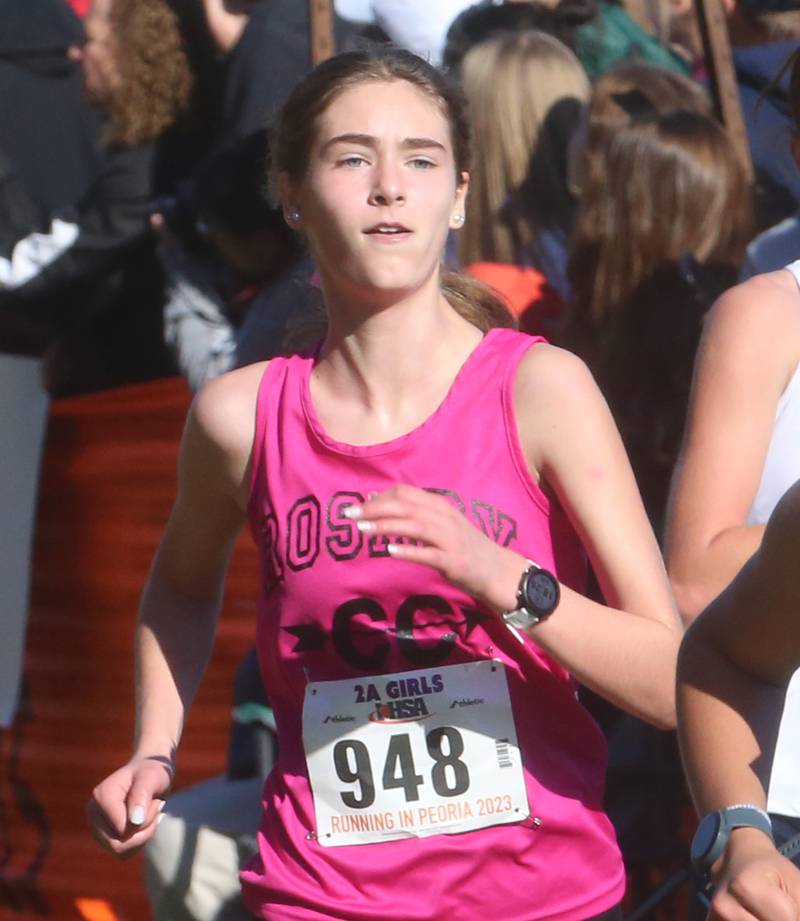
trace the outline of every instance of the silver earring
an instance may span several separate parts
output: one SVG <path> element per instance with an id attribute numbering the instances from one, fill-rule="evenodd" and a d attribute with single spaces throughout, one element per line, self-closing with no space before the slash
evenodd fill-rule
<path id="1" fill-rule="evenodd" d="M 454 223 L 460 224 L 464 222 L 465 218 L 463 214 L 455 214 L 452 219 Z"/>
<path id="2" fill-rule="evenodd" d="M 299 221 L 301 216 L 299 211 L 296 209 L 292 209 L 287 212 L 287 220 L 291 222 L 295 222 Z"/>

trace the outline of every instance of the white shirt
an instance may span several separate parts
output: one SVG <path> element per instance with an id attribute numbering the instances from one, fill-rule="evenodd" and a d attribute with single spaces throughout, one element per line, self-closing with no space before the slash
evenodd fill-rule
<path id="1" fill-rule="evenodd" d="M 800 762 L 800 730 L 798 724 L 800 713 L 800 671 L 795 671 L 788 687 L 783 710 L 768 789 L 768 811 L 794 817 L 800 817 L 800 778 L 798 778 L 798 766 Z"/>
<path id="2" fill-rule="evenodd" d="M 747 520 L 748 525 L 765 523 L 781 497 L 800 475 L 800 365 L 798 365 L 777 406 L 774 425 L 760 484 Z M 778 734 L 768 789 L 768 811 L 779 814 L 800 817 L 800 673 L 799 669 L 794 675 L 788 688 Z M 800 294 L 800 259 L 785 266 L 795 278 Z"/>
<path id="3" fill-rule="evenodd" d="M 419 55 L 438 67 L 441 63 L 447 31 L 458 14 L 474 4 L 476 0 L 335 0 L 335 10 L 338 15 L 348 21 L 379 26 L 394 43 Z"/>
<path id="4" fill-rule="evenodd" d="M 798 364 L 776 407 L 772 432 L 759 485 L 747 519 L 747 525 L 765 524 L 784 492 L 800 477 L 800 364 Z M 800 296 L 800 259 L 784 267 L 794 275 Z M 800 310 L 800 297 L 798 297 L 798 310 Z"/>

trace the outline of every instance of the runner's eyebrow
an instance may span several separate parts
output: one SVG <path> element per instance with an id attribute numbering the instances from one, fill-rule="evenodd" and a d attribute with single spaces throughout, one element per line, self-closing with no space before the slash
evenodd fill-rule
<path id="1" fill-rule="evenodd" d="M 433 148 L 445 151 L 445 147 L 442 143 L 430 138 L 416 138 L 413 137 L 404 139 L 401 146 L 407 149 L 420 149 Z"/>
<path id="2" fill-rule="evenodd" d="M 379 145 L 378 139 L 371 135 L 356 133 L 345 133 L 334 137 L 325 142 L 321 149 L 323 153 L 336 144 L 354 144 L 377 149 Z M 437 149 L 443 151 L 447 150 L 441 142 L 425 137 L 407 137 L 400 144 L 405 149 Z"/>

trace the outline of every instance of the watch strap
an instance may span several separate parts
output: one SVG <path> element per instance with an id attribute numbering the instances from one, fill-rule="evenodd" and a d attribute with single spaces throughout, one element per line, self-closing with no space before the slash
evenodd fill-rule
<path id="1" fill-rule="evenodd" d="M 516 628 L 524 628 L 537 625 L 543 619 L 533 612 L 523 606 L 511 610 L 502 612 L 501 616 L 506 625 Z"/>
<path id="2" fill-rule="evenodd" d="M 745 827 L 754 827 L 764 832 L 771 838 L 773 837 L 771 820 L 767 812 L 760 807 L 752 804 L 737 804 L 720 810 L 723 820 L 723 826 L 727 828 L 728 833 L 736 828 Z"/>
<path id="3" fill-rule="evenodd" d="M 718 810 L 703 818 L 703 822 L 711 820 L 714 816 L 718 817 L 718 827 L 714 839 L 702 854 L 692 854 L 693 861 L 700 869 L 708 870 L 722 854 L 727 846 L 732 831 L 738 828 L 753 827 L 763 832 L 773 839 L 771 820 L 765 810 L 758 806 L 751 804 L 738 804 Z"/>

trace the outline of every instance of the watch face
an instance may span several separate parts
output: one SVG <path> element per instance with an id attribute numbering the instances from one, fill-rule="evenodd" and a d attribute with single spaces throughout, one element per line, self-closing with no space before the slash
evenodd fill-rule
<path id="1" fill-rule="evenodd" d="M 525 592 L 527 606 L 537 614 L 542 617 L 549 615 L 555 608 L 558 603 L 560 594 L 558 583 L 550 573 L 539 568 L 531 573 L 526 583 Z"/>
<path id="2" fill-rule="evenodd" d="M 691 859 L 694 861 L 702 861 L 711 851 L 718 838 L 720 827 L 720 816 L 716 811 L 708 814 L 703 818 L 698 827 L 691 844 Z"/>

